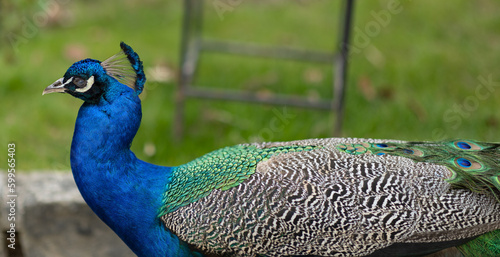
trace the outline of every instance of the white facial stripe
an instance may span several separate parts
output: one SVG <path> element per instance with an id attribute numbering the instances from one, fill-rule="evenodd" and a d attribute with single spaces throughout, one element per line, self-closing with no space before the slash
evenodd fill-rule
<path id="1" fill-rule="evenodd" d="M 91 88 L 94 83 L 94 78 L 92 75 L 87 81 L 87 85 L 83 88 L 78 88 L 74 90 L 77 92 L 78 92 L 82 93 L 87 91 Z M 69 80 L 68 81 L 69 83 Z"/>
<path id="2" fill-rule="evenodd" d="M 51 85 L 48 87 L 51 89 L 57 89 L 62 88 L 69 82 L 67 82 L 63 84 L 63 82 L 64 78 L 60 78 Z M 69 80 L 70 81 L 72 78 Z"/>
<path id="3" fill-rule="evenodd" d="M 63 87 L 69 83 L 73 80 L 73 77 L 70 78 L 70 79 L 60 86 L 61 87 Z"/>

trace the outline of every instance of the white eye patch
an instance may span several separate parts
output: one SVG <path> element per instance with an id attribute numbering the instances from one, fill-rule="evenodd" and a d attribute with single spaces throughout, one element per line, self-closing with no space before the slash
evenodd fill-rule
<path id="1" fill-rule="evenodd" d="M 91 76 L 87 81 L 87 83 L 85 87 L 81 88 L 76 88 L 75 91 L 78 92 L 83 93 L 87 91 L 91 88 L 94 83 L 94 76 Z M 71 79 L 66 83 L 70 82 L 70 81 L 72 78 Z"/>

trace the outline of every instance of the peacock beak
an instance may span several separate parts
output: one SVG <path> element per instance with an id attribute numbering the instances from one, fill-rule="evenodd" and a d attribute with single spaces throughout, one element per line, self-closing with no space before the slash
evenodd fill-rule
<path id="1" fill-rule="evenodd" d="M 63 83 L 63 78 L 60 78 L 52 84 L 45 88 L 42 94 L 43 95 L 56 92 L 65 93 L 65 88 L 64 86 L 68 83 Z"/>

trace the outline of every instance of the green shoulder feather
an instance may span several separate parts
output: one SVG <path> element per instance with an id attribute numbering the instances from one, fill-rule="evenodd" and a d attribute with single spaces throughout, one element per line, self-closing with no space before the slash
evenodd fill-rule
<path id="1" fill-rule="evenodd" d="M 216 189 L 223 190 L 229 189 L 238 185 L 255 173 L 257 164 L 274 156 L 291 152 L 310 151 L 318 146 L 281 146 L 277 147 L 261 148 L 251 145 L 236 145 L 238 146 L 227 147 L 214 151 L 183 165 L 174 168 L 172 174 L 172 180 L 167 186 L 163 198 L 164 203 L 159 214 L 160 217 L 166 214 L 174 211 L 181 207 L 196 201 L 201 198 L 206 196 Z"/>

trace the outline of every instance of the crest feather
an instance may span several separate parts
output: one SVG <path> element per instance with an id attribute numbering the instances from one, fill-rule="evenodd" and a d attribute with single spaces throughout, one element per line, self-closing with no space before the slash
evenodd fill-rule
<path id="1" fill-rule="evenodd" d="M 135 90 L 137 94 L 141 94 L 146 79 L 144 74 L 143 69 L 142 61 L 140 61 L 139 56 L 133 51 L 131 47 L 122 42 L 120 45 L 122 49 L 119 53 L 112 56 L 101 63 L 101 65 L 106 72 L 106 74 L 116 79 L 121 83 Z"/>

